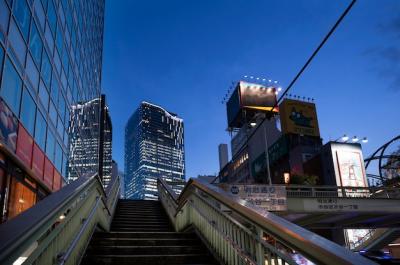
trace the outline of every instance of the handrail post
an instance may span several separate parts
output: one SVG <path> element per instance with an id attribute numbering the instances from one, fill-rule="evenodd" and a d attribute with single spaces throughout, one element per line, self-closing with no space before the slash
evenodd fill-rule
<path id="1" fill-rule="evenodd" d="M 257 265 L 265 265 L 265 256 L 264 249 L 261 243 L 263 239 L 263 233 L 261 229 L 257 227 L 256 228 L 256 238 L 258 239 L 256 242 L 256 259 Z"/>

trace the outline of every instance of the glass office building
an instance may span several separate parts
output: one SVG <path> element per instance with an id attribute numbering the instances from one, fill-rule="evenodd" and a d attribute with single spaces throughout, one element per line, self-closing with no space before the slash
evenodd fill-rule
<path id="1" fill-rule="evenodd" d="M 86 102 L 100 97 L 104 14 L 104 0 L 87 0 L 83 1 L 57 0 L 0 0 L 0 218 L 2 222 L 11 218 L 33 205 L 48 194 L 61 188 L 67 180 L 69 141 L 68 128 L 71 121 L 70 114 L 71 107 L 79 102 Z"/>
<path id="2" fill-rule="evenodd" d="M 112 162 L 112 125 L 108 107 L 105 102 L 105 94 L 100 97 L 83 103 L 79 103 L 71 107 L 70 123 L 69 130 L 69 137 L 70 141 L 69 148 L 68 178 L 69 181 L 72 181 L 83 175 L 98 171 L 100 177 L 103 181 L 103 186 L 106 187 L 111 180 Z"/>
<path id="3" fill-rule="evenodd" d="M 157 179 L 160 177 L 168 181 L 181 181 L 185 179 L 184 131 L 183 120 L 175 114 L 170 112 L 159 106 L 146 102 L 142 102 L 139 107 L 130 118 L 125 128 L 125 197 L 128 199 L 135 199 L 154 200 L 158 199 L 157 184 Z"/>

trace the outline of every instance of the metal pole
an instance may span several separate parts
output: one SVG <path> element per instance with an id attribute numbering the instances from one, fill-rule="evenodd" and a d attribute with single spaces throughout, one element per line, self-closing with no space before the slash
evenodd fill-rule
<path id="1" fill-rule="evenodd" d="M 270 173 L 269 155 L 268 146 L 267 133 L 265 121 L 267 121 L 268 120 L 264 120 L 263 125 L 264 135 L 266 154 L 267 170 L 267 174 L 269 185 L 273 185 L 272 184 Z"/>

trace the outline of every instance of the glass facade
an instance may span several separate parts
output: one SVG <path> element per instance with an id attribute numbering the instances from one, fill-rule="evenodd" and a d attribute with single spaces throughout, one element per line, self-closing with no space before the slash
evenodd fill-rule
<path id="1" fill-rule="evenodd" d="M 35 195 L 28 195 L 28 190 L 41 189 L 45 195 L 61 188 L 62 184 L 67 182 L 67 170 L 74 167 L 68 161 L 70 149 L 69 127 L 73 122 L 70 114 L 72 106 L 100 97 L 101 84 L 104 14 L 104 0 L 0 0 L 0 140 L 3 144 L 0 153 L 5 156 L 4 160 L 6 165 L 12 164 L 18 168 L 24 179 L 29 177 L 29 184 L 25 181 L 16 182 L 12 180 L 0 184 L 7 186 L 4 190 L 8 192 L 0 202 L 2 220 L 6 219 L 34 204 L 39 197 Z M 24 206 L 13 211 L 10 205 L 18 202 L 12 195 L 13 189 L 24 194 Z M 8 179 L 12 174 L 8 166 L 3 173 Z M 18 187 L 18 183 L 29 188 Z"/>
<path id="2" fill-rule="evenodd" d="M 157 179 L 161 177 L 167 181 L 180 181 L 185 180 L 184 137 L 184 131 L 183 120 L 176 115 L 167 111 L 161 107 L 147 102 L 142 102 L 140 106 L 130 118 L 125 128 L 125 173 L 124 177 L 125 187 L 125 198 L 132 199 L 157 200 Z"/>

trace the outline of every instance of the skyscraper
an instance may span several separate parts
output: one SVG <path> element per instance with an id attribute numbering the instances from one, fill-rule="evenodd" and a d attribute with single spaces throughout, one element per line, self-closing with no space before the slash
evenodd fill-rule
<path id="1" fill-rule="evenodd" d="M 80 102 L 87 102 L 100 96 L 102 60 L 104 13 L 104 0 L 71 1 L 37 0 L 0 0 L 0 205 L 0 220 L 4 221 L 11 218 L 30 207 L 48 194 L 61 188 L 67 180 L 67 168 L 69 148 L 68 127 L 70 123 L 70 108 Z"/>
<path id="2" fill-rule="evenodd" d="M 158 198 L 157 193 L 157 179 L 160 177 L 168 181 L 181 181 L 185 179 L 184 140 L 184 133 L 183 120 L 175 114 L 170 112 L 159 106 L 146 102 L 142 102 L 139 107 L 129 119 L 125 129 L 125 197 L 135 199 L 145 199 L 154 200 Z"/>
<path id="3" fill-rule="evenodd" d="M 106 187 L 111 179 L 112 159 L 112 125 L 108 107 L 105 102 L 105 94 L 100 97 L 86 102 L 73 105 L 71 109 L 69 132 L 70 143 L 69 146 L 68 180 L 72 181 L 83 175 L 94 172 L 98 172 L 100 177 L 103 181 L 104 188 Z"/>

